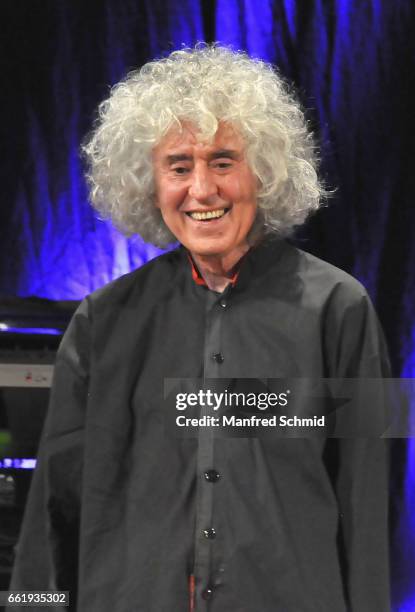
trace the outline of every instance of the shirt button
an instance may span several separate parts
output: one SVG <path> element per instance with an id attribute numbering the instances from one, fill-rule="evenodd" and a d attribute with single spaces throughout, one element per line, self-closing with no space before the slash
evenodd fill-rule
<path id="1" fill-rule="evenodd" d="M 209 482 L 214 483 L 218 481 L 220 477 L 220 475 L 216 470 L 212 469 L 205 472 L 204 475 L 205 479 Z"/>
<path id="2" fill-rule="evenodd" d="M 212 359 L 217 363 L 223 363 L 224 359 L 224 357 L 222 353 L 215 353 L 212 355 Z"/>
<path id="3" fill-rule="evenodd" d="M 216 532 L 214 528 L 208 528 L 204 530 L 203 531 L 204 537 L 207 539 L 214 539 L 216 536 Z"/>
<path id="4" fill-rule="evenodd" d="M 221 298 L 219 304 L 220 302 L 220 306 L 225 309 L 226 307 L 227 309 L 228 304 L 227 300 L 225 298 Z"/>
<path id="5" fill-rule="evenodd" d="M 210 600 L 213 594 L 213 590 L 211 587 L 207 587 L 202 593 L 202 598 L 205 600 Z"/>

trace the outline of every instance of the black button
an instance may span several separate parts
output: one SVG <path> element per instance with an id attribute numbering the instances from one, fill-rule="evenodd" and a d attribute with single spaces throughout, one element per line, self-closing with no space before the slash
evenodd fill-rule
<path id="1" fill-rule="evenodd" d="M 210 600 L 213 594 L 213 590 L 211 587 L 207 587 L 202 593 L 202 598 L 205 600 Z"/>
<path id="2" fill-rule="evenodd" d="M 218 363 L 223 363 L 224 359 L 224 355 L 223 357 L 222 353 L 216 353 L 212 355 L 212 359 Z"/>
<path id="3" fill-rule="evenodd" d="M 214 483 L 218 481 L 220 477 L 220 475 L 216 470 L 212 469 L 207 471 L 204 474 L 205 479 L 209 482 Z"/>
<path id="4" fill-rule="evenodd" d="M 220 302 L 219 302 L 221 307 L 225 309 L 228 305 L 228 303 L 226 299 L 225 298 L 221 298 Z"/>
<path id="5" fill-rule="evenodd" d="M 210 539 L 214 539 L 216 536 L 216 532 L 214 528 L 208 528 L 203 531 L 205 538 Z"/>

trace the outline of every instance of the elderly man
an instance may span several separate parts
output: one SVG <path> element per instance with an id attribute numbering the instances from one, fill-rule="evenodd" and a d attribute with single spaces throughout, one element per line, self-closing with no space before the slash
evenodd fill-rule
<path id="1" fill-rule="evenodd" d="M 381 377 L 388 372 L 386 352 L 370 300 L 361 285 L 345 273 L 292 246 L 284 240 L 317 207 L 324 192 L 317 179 L 314 149 L 302 112 L 280 77 L 269 65 L 215 45 L 177 51 L 128 75 L 101 105 L 97 124 L 85 147 L 92 204 L 119 227 L 161 247 L 178 240 L 180 246 L 85 298 L 64 337 L 57 359 L 49 413 L 18 551 L 13 588 L 71 590 L 71 608 L 80 612 L 183 612 L 187 610 L 222 612 L 376 612 L 389 611 L 387 528 L 387 461 L 383 440 L 327 439 L 323 436 L 292 439 L 261 435 L 219 436 L 213 427 L 199 427 L 193 435 L 180 437 L 168 431 L 164 387 L 165 379 L 279 379 Z"/>

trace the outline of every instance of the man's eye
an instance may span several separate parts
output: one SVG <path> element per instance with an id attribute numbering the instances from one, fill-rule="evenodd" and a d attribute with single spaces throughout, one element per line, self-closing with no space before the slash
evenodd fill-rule
<path id="1" fill-rule="evenodd" d="M 181 175 L 186 174 L 189 170 L 190 169 L 186 167 L 182 167 L 176 166 L 178 167 L 173 167 L 172 170 L 175 174 Z"/>
<path id="2" fill-rule="evenodd" d="M 228 161 L 218 161 L 214 163 L 214 167 L 220 169 L 226 169 L 232 167 L 232 163 Z"/>

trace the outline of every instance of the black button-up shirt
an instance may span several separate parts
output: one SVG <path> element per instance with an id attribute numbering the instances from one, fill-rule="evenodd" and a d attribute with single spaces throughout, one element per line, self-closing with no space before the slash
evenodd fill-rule
<path id="1" fill-rule="evenodd" d="M 386 352 L 370 300 L 361 285 L 347 274 L 281 241 L 254 248 L 244 259 L 237 281 L 220 295 L 194 282 L 184 248 L 168 253 L 89 296 L 78 309 L 63 340 L 56 363 L 50 408 L 18 549 L 12 588 L 43 589 L 53 587 L 71 591 L 71 609 L 81 612 L 186 612 L 189 608 L 189 577 L 194 575 L 196 612 L 382 612 L 389 610 L 387 528 L 387 460 L 384 440 L 304 438 L 217 437 L 213 427 L 200 428 L 196 437 L 174 437 L 166 429 L 164 383 L 166 378 L 223 378 L 380 377 L 388 374 Z"/>

